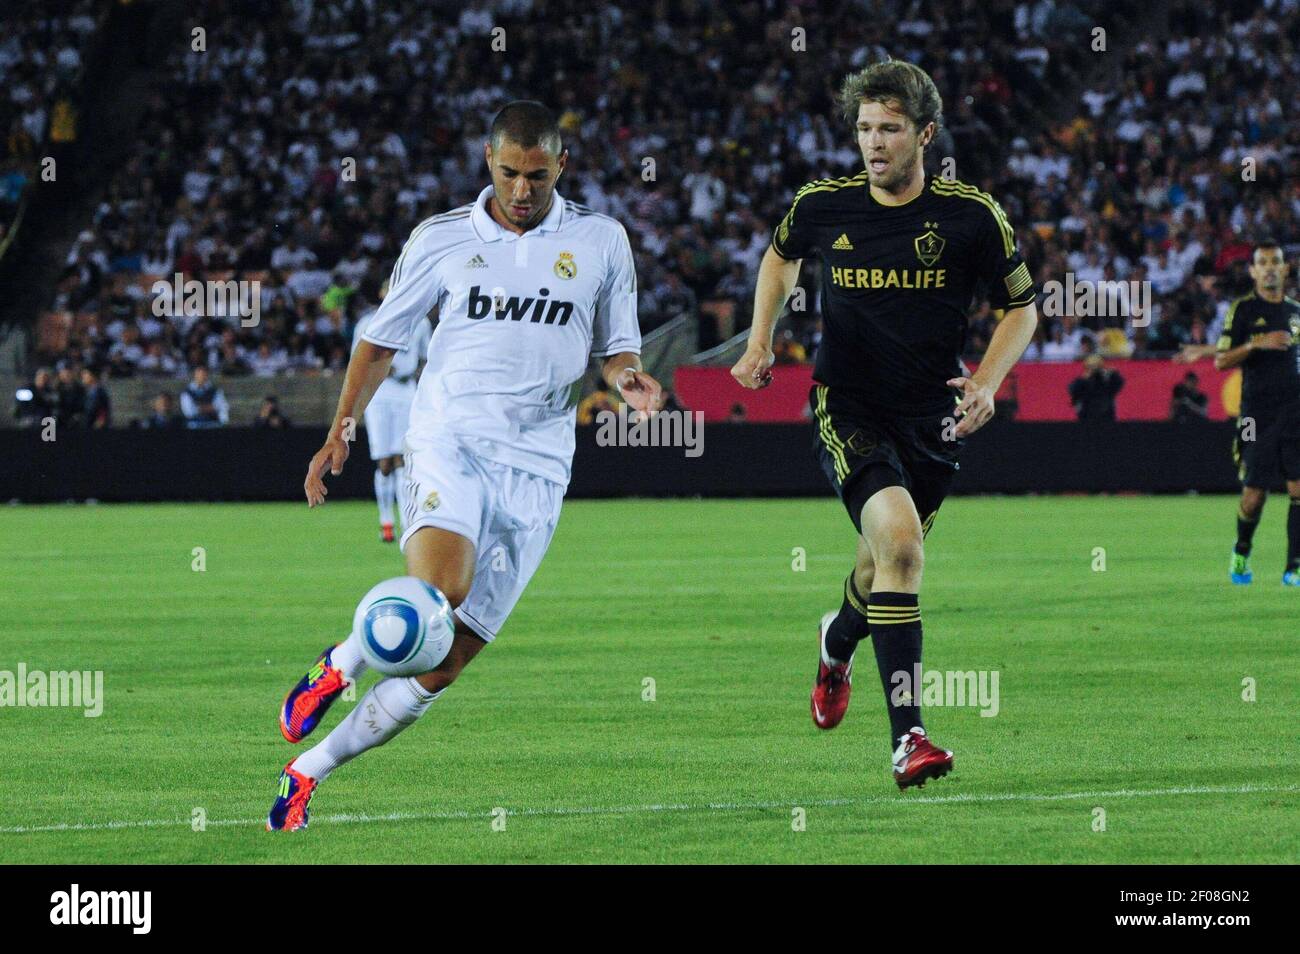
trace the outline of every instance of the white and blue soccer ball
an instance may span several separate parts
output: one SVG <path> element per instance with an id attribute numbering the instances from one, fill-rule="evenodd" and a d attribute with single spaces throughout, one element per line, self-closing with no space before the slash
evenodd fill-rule
<path id="1" fill-rule="evenodd" d="M 441 664 L 450 651 L 454 633 L 452 608 L 443 594 L 435 587 L 416 577 L 404 576 L 383 581 L 372 588 L 359 603 L 354 616 L 354 633 L 358 636 L 365 661 L 373 669 L 388 676 L 412 676 L 431 671 Z"/>

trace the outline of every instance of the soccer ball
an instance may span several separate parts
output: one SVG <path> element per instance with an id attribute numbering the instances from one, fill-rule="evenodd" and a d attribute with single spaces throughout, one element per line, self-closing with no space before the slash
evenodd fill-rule
<path id="1" fill-rule="evenodd" d="M 367 664 L 376 671 L 391 676 L 412 676 L 433 670 L 445 659 L 452 645 L 454 628 L 451 606 L 440 591 L 417 577 L 405 576 L 383 581 L 372 588 L 359 603 L 355 613 L 353 630 L 360 640 L 361 650 Z"/>

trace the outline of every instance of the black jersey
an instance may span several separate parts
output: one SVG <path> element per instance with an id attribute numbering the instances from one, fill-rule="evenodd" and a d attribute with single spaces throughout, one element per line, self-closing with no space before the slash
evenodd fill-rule
<path id="1" fill-rule="evenodd" d="M 967 312 L 977 289 L 986 289 L 992 307 L 1005 310 L 1032 303 L 1036 290 L 1004 211 L 988 194 L 956 180 L 928 176 L 921 194 L 902 206 L 883 206 L 871 196 L 866 170 L 852 177 L 814 181 L 801 188 L 773 236 L 773 249 L 786 260 L 816 255 L 822 260 L 821 302 L 823 333 L 813 377 L 826 386 L 855 392 L 860 403 L 891 415 L 912 417 L 951 411 L 956 393 L 944 383 L 961 372 L 959 360 L 967 329 Z"/>
<path id="2" fill-rule="evenodd" d="M 1281 302 L 1271 303 L 1253 293 L 1232 301 L 1217 348 L 1220 353 L 1238 347 L 1262 335 L 1279 330 L 1290 332 L 1290 346 L 1285 350 L 1258 350 L 1250 352 L 1242 365 L 1241 416 L 1269 415 L 1300 402 L 1300 302 L 1286 297 Z"/>

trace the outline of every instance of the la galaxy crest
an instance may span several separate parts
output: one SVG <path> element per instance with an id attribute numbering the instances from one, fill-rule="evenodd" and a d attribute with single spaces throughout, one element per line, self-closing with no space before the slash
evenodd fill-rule
<path id="1" fill-rule="evenodd" d="M 938 224 L 934 222 L 925 222 L 927 231 L 914 240 L 914 245 L 918 258 L 924 266 L 931 267 L 938 261 L 946 244 L 945 240 L 934 231 Z"/>
<path id="2" fill-rule="evenodd" d="M 855 430 L 845 443 L 847 447 L 857 455 L 865 456 L 873 451 L 878 444 L 877 440 L 866 435 L 860 430 Z"/>

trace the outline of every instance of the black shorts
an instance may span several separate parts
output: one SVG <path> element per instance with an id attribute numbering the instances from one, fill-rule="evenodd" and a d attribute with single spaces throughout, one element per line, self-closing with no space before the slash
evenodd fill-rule
<path id="1" fill-rule="evenodd" d="M 861 510 L 867 499 L 882 488 L 899 485 L 909 491 L 922 522 L 923 535 L 927 534 L 960 466 L 957 459 L 966 440 L 951 437 L 957 420 L 953 414 L 918 417 L 885 416 L 861 406 L 845 392 L 815 384 L 809 394 L 815 425 L 814 452 L 822 468 L 848 510 L 855 527 L 861 532 Z"/>
<path id="2" fill-rule="evenodd" d="M 1237 432 L 1232 445 L 1233 459 L 1238 468 L 1238 477 L 1243 486 L 1267 489 L 1280 489 L 1285 481 L 1300 479 L 1300 402 L 1275 412 L 1244 414 L 1237 421 Z M 1249 421 L 1253 421 L 1254 440 L 1243 439 Z"/>

